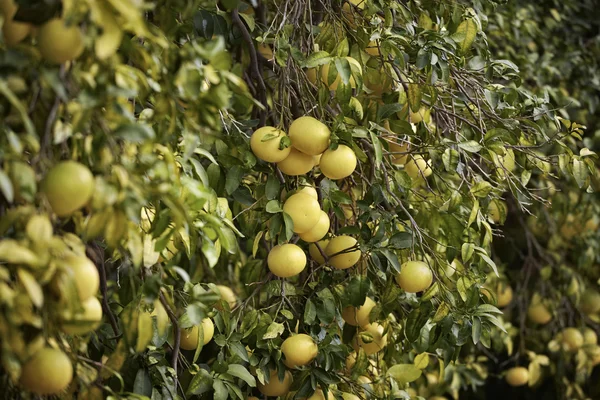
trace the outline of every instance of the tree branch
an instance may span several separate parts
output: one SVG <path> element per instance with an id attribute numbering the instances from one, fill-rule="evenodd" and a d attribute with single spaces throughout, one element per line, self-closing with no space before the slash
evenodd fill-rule
<path id="1" fill-rule="evenodd" d="M 171 309 L 162 291 L 160 291 L 159 298 L 161 303 L 165 309 L 170 320 L 174 327 L 174 342 L 172 351 L 171 364 L 175 374 L 175 378 L 177 378 L 178 363 L 178 359 L 180 348 L 180 341 L 181 329 L 179 325 L 177 317 Z"/>

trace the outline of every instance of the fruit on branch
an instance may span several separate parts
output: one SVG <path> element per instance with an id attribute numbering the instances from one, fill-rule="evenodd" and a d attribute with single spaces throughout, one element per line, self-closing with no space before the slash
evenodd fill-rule
<path id="1" fill-rule="evenodd" d="M 308 364 L 318 355 L 318 347 L 313 338 L 305 334 L 296 334 L 285 339 L 281 346 L 281 352 L 285 355 L 284 364 L 289 368 L 294 368 L 298 366 L 303 366 Z"/>
<path id="2" fill-rule="evenodd" d="M 508 370 L 505 377 L 506 382 L 510 385 L 514 387 L 522 386 L 527 384 L 529 380 L 529 373 L 527 368 L 521 367 L 515 367 Z"/>
<path id="3" fill-rule="evenodd" d="M 282 278 L 287 278 L 296 276 L 305 269 L 307 260 L 304 251 L 297 245 L 289 243 L 275 246 L 271 249 L 268 255 L 267 262 L 269 270 L 276 276 Z"/>
<path id="4" fill-rule="evenodd" d="M 304 241 L 309 243 L 316 242 L 320 240 L 328 233 L 330 226 L 330 221 L 329 217 L 327 213 L 321 210 L 319 220 L 315 226 L 308 231 L 303 233 L 299 234 L 300 239 Z"/>
<path id="5" fill-rule="evenodd" d="M 48 21 L 41 26 L 37 35 L 38 41 L 38 47 L 43 57 L 48 61 L 55 64 L 60 64 L 74 60 L 80 56 L 83 52 L 84 48 L 83 34 L 78 26 L 74 25 L 67 26 L 63 19 L 55 18 Z"/>
<path id="6" fill-rule="evenodd" d="M 331 132 L 327 126 L 315 118 L 308 116 L 303 116 L 293 121 L 289 129 L 289 136 L 293 147 L 305 154 L 315 156 L 321 154 L 329 147 Z"/>
<path id="7" fill-rule="evenodd" d="M 194 350 L 198 347 L 200 331 L 199 326 L 196 325 L 190 328 L 186 328 L 181 330 L 180 337 L 180 347 L 185 350 Z M 203 344 L 205 345 L 209 343 L 212 339 L 214 334 L 214 324 L 210 318 L 203 318 L 201 324 L 203 331 Z"/>
<path id="8" fill-rule="evenodd" d="M 357 263 L 361 256 L 361 251 L 357 247 L 357 241 L 355 238 L 345 235 L 341 235 L 330 239 L 330 240 L 324 252 L 329 258 L 329 264 L 334 268 L 343 270 L 352 267 Z M 351 250 L 352 248 L 356 248 L 355 250 Z"/>
<path id="9" fill-rule="evenodd" d="M 310 195 L 303 193 L 296 193 L 288 198 L 285 202 L 282 210 L 289 215 L 293 222 L 293 231 L 300 234 L 308 231 L 316 225 L 321 217 L 321 211 L 319 203 L 315 198 Z"/>
<path id="10" fill-rule="evenodd" d="M 370 318 L 370 313 L 372 309 L 377 305 L 370 297 L 366 297 L 365 301 L 362 306 L 358 307 L 349 306 L 345 307 L 342 311 L 342 316 L 345 322 L 351 325 L 355 326 L 359 326 L 363 328 L 367 327 L 371 323 Z"/>
<path id="11" fill-rule="evenodd" d="M 433 281 L 433 274 L 427 263 L 420 261 L 409 261 L 402 264 L 400 272 L 396 276 L 396 280 L 399 286 L 405 291 L 409 293 L 417 293 L 425 290 L 429 288 Z"/>
<path id="12" fill-rule="evenodd" d="M 277 163 L 285 159 L 290 154 L 291 148 L 290 146 L 284 147 L 285 142 L 282 144 L 282 140 L 287 137 L 287 134 L 281 130 L 271 126 L 266 126 L 258 129 L 251 135 L 250 144 L 251 148 L 256 157 L 267 162 Z"/>
<path id="13" fill-rule="evenodd" d="M 89 201 L 93 195 L 95 184 L 93 175 L 87 167 L 75 161 L 64 161 L 55 165 L 46 175 L 42 183 L 42 191 L 55 214 L 60 217 L 66 217 L 85 206 Z"/>
<path id="14" fill-rule="evenodd" d="M 315 164 L 314 156 L 309 155 L 305 154 L 294 148 L 292 148 L 288 156 L 283 160 L 277 163 L 278 168 L 285 174 L 290 176 L 294 176 L 303 175 L 311 171 Z"/>
<path id="15" fill-rule="evenodd" d="M 323 154 L 320 161 L 320 170 L 328 178 L 336 180 L 345 178 L 351 175 L 354 171 L 357 165 L 357 159 L 353 150 L 348 146 L 340 144 L 335 150 L 328 149 Z"/>
<path id="16" fill-rule="evenodd" d="M 293 381 L 292 375 L 289 371 L 285 371 L 283 380 L 280 380 L 278 376 L 277 370 L 271 370 L 270 373 L 269 382 L 264 384 L 258 382 L 257 386 L 260 392 L 267 396 L 271 396 L 275 397 L 280 396 L 284 396 L 288 393 L 290 388 Z"/>
<path id="17" fill-rule="evenodd" d="M 54 395 L 58 394 L 67 388 L 71 382 L 73 377 L 73 367 L 71 361 L 67 355 L 60 350 L 46 347 L 39 351 L 34 355 L 23 365 L 20 380 L 20 386 L 27 391 L 40 395 Z"/>

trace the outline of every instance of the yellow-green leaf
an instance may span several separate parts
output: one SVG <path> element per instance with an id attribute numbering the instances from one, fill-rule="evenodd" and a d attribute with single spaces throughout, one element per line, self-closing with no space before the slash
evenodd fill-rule
<path id="1" fill-rule="evenodd" d="M 136 352 L 143 352 L 152 339 L 153 333 L 152 318 L 149 312 L 141 312 L 138 319 L 137 323 L 138 327 L 138 333 L 136 345 Z"/>
<path id="2" fill-rule="evenodd" d="M 44 296 L 43 291 L 41 287 L 36 280 L 30 273 L 23 269 L 18 269 L 18 275 L 19 279 L 25 288 L 33 304 L 38 307 L 42 306 L 44 302 Z"/>
<path id="3" fill-rule="evenodd" d="M 95 40 L 95 50 L 96 56 L 100 59 L 105 59 L 110 57 L 116 53 L 121 43 L 123 36 L 123 32 L 109 5 L 101 1 L 95 1 L 90 3 L 91 9 L 91 16 L 93 21 L 102 28 L 102 34 Z"/>
<path id="4" fill-rule="evenodd" d="M 422 92 L 419 85 L 415 83 L 409 83 L 408 86 L 408 100 L 410 108 L 413 112 L 418 112 L 420 108 L 421 104 L 422 96 Z"/>
<path id="5" fill-rule="evenodd" d="M 416 380 L 422 375 L 422 371 L 413 364 L 397 364 L 388 369 L 388 375 L 393 378 L 401 384 L 405 384 Z"/>
<path id="6" fill-rule="evenodd" d="M 478 30 L 476 22 L 471 18 L 464 20 L 458 27 L 456 31 L 452 38 L 459 44 L 459 48 L 462 53 L 466 53 L 472 45 L 475 39 Z"/>
<path id="7" fill-rule="evenodd" d="M 426 353 L 422 353 L 418 355 L 417 355 L 414 360 L 413 362 L 416 367 L 422 370 L 426 368 L 429 364 L 429 355 Z"/>

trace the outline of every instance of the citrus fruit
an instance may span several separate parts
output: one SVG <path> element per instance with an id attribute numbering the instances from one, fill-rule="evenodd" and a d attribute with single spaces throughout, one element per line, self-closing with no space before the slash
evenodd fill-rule
<path id="1" fill-rule="evenodd" d="M 313 338 L 305 334 L 296 334 L 286 339 L 281 346 L 281 352 L 285 355 L 284 364 L 289 368 L 293 368 L 297 366 L 304 366 L 311 362 L 318 354 L 318 347 Z"/>
<path id="2" fill-rule="evenodd" d="M 501 177 L 505 177 L 507 173 L 513 172 L 515 168 L 515 157 L 514 152 L 511 148 L 507 148 L 504 155 L 499 155 L 493 152 L 491 153 L 493 160 L 497 167 L 497 174 Z"/>
<path id="3" fill-rule="evenodd" d="M 315 188 L 311 186 L 305 186 L 296 192 L 298 193 L 302 193 L 307 194 L 314 198 L 314 199 L 318 200 L 318 194 Z"/>
<path id="4" fill-rule="evenodd" d="M 343 392 L 342 395 L 342 399 L 345 400 L 361 400 L 359 397 L 354 394 L 346 392 Z"/>
<path id="5" fill-rule="evenodd" d="M 61 19 L 55 18 L 48 21 L 41 26 L 37 35 L 38 41 L 38 47 L 43 57 L 48 61 L 52 63 L 59 64 L 76 59 L 80 56 L 84 49 L 83 35 L 78 26 L 66 26 L 65 21 Z"/>
<path id="6" fill-rule="evenodd" d="M 258 52 L 267 60 L 272 60 L 274 59 L 274 55 L 273 50 L 270 46 L 264 43 L 261 43 L 257 45 Z"/>
<path id="7" fill-rule="evenodd" d="M 303 153 L 294 148 L 292 148 L 288 156 L 283 160 L 277 163 L 278 168 L 285 174 L 291 176 L 303 175 L 311 171 L 314 166 L 314 157 Z"/>
<path id="8" fill-rule="evenodd" d="M 387 335 L 384 335 L 384 327 L 377 323 L 372 323 L 368 325 L 367 324 L 366 328 L 357 333 L 353 341 L 353 346 L 355 351 L 358 352 L 361 347 L 367 355 L 371 355 L 376 353 L 383 349 L 387 344 Z M 366 338 L 364 340 L 362 335 L 366 333 L 372 337 L 372 342 L 371 340 L 368 344 Z"/>
<path id="9" fill-rule="evenodd" d="M 272 248 L 268 255 L 267 262 L 269 270 L 278 277 L 283 278 L 291 277 L 297 275 L 305 269 L 307 259 L 304 251 L 297 245 L 288 243 L 288 244 L 277 245 Z"/>
<path id="10" fill-rule="evenodd" d="M 309 243 L 316 242 L 322 239 L 327 233 L 329 231 L 330 223 L 329 217 L 326 212 L 321 210 L 319 220 L 315 226 L 308 231 L 303 233 L 299 234 L 300 239 L 304 241 Z"/>
<path id="11" fill-rule="evenodd" d="M 94 177 L 87 167 L 75 161 L 63 161 L 54 166 L 46 175 L 42 185 L 42 190 L 46 197 L 52 209 L 57 216 L 64 217 L 69 215 L 86 205 L 93 195 L 94 189 Z"/>
<path id="12" fill-rule="evenodd" d="M 356 17 L 360 17 L 358 10 L 364 10 L 366 4 L 366 0 L 351 0 L 348 2 L 344 2 L 342 8 L 342 15 L 347 21 L 350 26 L 356 28 Z"/>
<path id="13" fill-rule="evenodd" d="M 329 75 L 330 68 L 333 68 L 336 73 L 336 75 L 331 84 L 329 84 L 329 89 L 335 91 L 340 83 L 342 82 L 342 78 L 336 68 L 335 62 L 331 62 L 333 63 L 323 65 L 321 69 L 321 79 L 326 85 L 330 82 Z M 349 84 L 351 88 L 356 88 L 356 82 L 352 74 L 352 69 L 357 70 L 362 74 L 362 68 L 359 62 L 355 59 L 351 57 L 345 57 L 349 64 L 350 64 L 351 74 L 349 78 Z"/>
<path id="14" fill-rule="evenodd" d="M 285 202 L 282 210 L 289 215 L 293 222 L 293 231 L 298 234 L 306 232 L 313 228 L 318 223 L 321 216 L 321 211 L 319 203 L 314 197 L 304 193 L 298 193 L 289 197 Z"/>
<path id="15" fill-rule="evenodd" d="M 328 392 L 328 396 L 326 398 L 323 391 L 319 388 L 309 397 L 304 399 L 307 400 L 335 400 L 335 397 L 330 389 Z"/>
<path id="16" fill-rule="evenodd" d="M 370 321 L 369 317 L 371 310 L 375 307 L 376 303 L 370 298 L 366 297 L 365 301 L 362 306 L 358 307 L 349 306 L 345 307 L 342 311 L 342 317 L 346 323 L 355 326 L 359 326 L 363 328 L 369 325 L 371 321 Z"/>
<path id="17" fill-rule="evenodd" d="M 99 326 L 102 319 L 102 307 L 100 301 L 95 297 L 91 297 L 81 303 L 84 311 L 76 313 L 70 318 L 66 318 L 61 325 L 62 331 L 71 335 L 82 335 L 93 331 Z"/>
<path id="18" fill-rule="evenodd" d="M 381 55 L 378 41 L 370 41 L 365 49 L 365 52 L 374 57 L 378 57 Z"/>
<path id="19" fill-rule="evenodd" d="M 94 263 L 89 258 L 85 256 L 69 255 L 63 260 L 63 264 L 71 275 L 77 288 L 80 300 L 83 301 L 97 294 L 99 287 L 99 273 Z"/>
<path id="20" fill-rule="evenodd" d="M 562 332 L 562 342 L 567 351 L 576 352 L 584 343 L 584 337 L 578 329 L 571 327 L 565 328 Z"/>
<path id="21" fill-rule="evenodd" d="M 597 313 L 600 309 L 600 294 L 594 290 L 588 289 L 584 291 L 581 297 L 579 307 L 582 312 L 588 315 Z"/>
<path id="22" fill-rule="evenodd" d="M 408 154 L 410 147 L 410 142 L 406 141 L 399 143 L 395 141 L 387 140 L 389 147 L 391 153 L 392 163 L 396 165 L 405 165 L 408 160 Z"/>
<path id="23" fill-rule="evenodd" d="M 315 68 L 308 68 L 305 73 L 306 73 L 307 79 L 314 85 L 318 84 L 317 83 L 317 69 Z"/>
<path id="24" fill-rule="evenodd" d="M 521 367 L 515 367 L 508 370 L 505 377 L 507 383 L 511 386 L 517 387 L 518 386 L 522 386 L 528 383 L 529 377 L 529 373 L 527 368 Z"/>
<path id="25" fill-rule="evenodd" d="M 198 326 L 193 326 L 193 327 L 181 330 L 180 337 L 180 347 L 185 350 L 194 350 L 197 348 L 199 339 L 199 330 Z M 211 341 L 214 334 L 214 324 L 210 318 L 204 318 L 202 321 L 202 325 L 204 338 L 203 343 L 205 345 Z"/>
<path id="26" fill-rule="evenodd" d="M 226 286 L 222 285 L 216 285 L 216 286 L 219 291 L 222 300 L 223 300 L 228 303 L 232 310 L 235 306 L 237 302 L 237 298 L 235 294 L 232 289 Z"/>
<path id="27" fill-rule="evenodd" d="M 431 175 L 433 171 L 430 166 L 431 162 L 425 160 L 422 156 L 417 154 L 409 158 L 404 167 L 405 171 L 413 180 L 419 178 L 426 178 Z"/>
<path id="28" fill-rule="evenodd" d="M 293 380 L 292 375 L 289 371 L 285 371 L 283 380 L 279 380 L 278 374 L 276 370 L 271 370 L 270 375 L 269 382 L 264 384 L 259 383 L 258 381 L 257 386 L 260 392 L 267 396 L 274 396 L 272 397 L 282 396 L 286 395 L 289 391 Z"/>
<path id="29" fill-rule="evenodd" d="M 20 386 L 30 392 L 40 395 L 52 395 L 60 393 L 68 387 L 72 380 L 73 374 L 73 367 L 71 361 L 65 353 L 59 350 L 46 347 L 40 350 L 23 365 L 20 380 Z"/>
<path id="30" fill-rule="evenodd" d="M 529 320 L 535 323 L 543 325 L 546 324 L 552 320 L 552 314 L 545 305 L 539 295 L 535 294 L 534 295 L 528 309 L 527 313 Z"/>
<path id="31" fill-rule="evenodd" d="M 497 287 L 497 292 L 496 290 L 497 298 L 497 306 L 500 308 L 504 307 L 511 303 L 511 302 L 513 298 L 513 291 L 511 286 L 507 285 L 503 285 L 499 284 Z"/>
<path id="32" fill-rule="evenodd" d="M 314 156 L 323 153 L 329 145 L 331 132 L 327 126 L 315 118 L 308 116 L 303 116 L 293 121 L 289 129 L 289 135 L 293 147 L 305 154 Z"/>
<path id="33" fill-rule="evenodd" d="M 397 114 L 399 118 L 404 116 L 407 121 L 413 124 L 417 124 L 423 121 L 427 124 L 431 121 L 431 110 L 423 106 L 416 112 L 412 111 L 412 110 L 407 103 Z"/>
<path id="34" fill-rule="evenodd" d="M 336 150 L 327 149 L 323 154 L 320 161 L 320 170 L 325 176 L 331 179 L 342 179 L 351 175 L 355 170 L 357 163 L 357 159 L 353 150 L 349 147 L 345 145 L 338 145 Z"/>
<path id="35" fill-rule="evenodd" d="M 597 344 L 597 335 L 595 331 L 589 328 L 585 328 L 583 332 L 584 342 L 584 344 L 591 345 Z"/>
<path id="36" fill-rule="evenodd" d="M 361 249 L 349 250 L 357 245 L 357 240 L 351 236 L 341 235 L 331 239 L 325 249 L 325 253 L 329 258 L 329 264 L 334 268 L 343 270 L 351 267 L 357 263 L 361 256 Z"/>
<path id="37" fill-rule="evenodd" d="M 384 93 L 391 92 L 392 83 L 394 82 L 394 76 L 396 76 L 392 70 L 385 66 L 376 68 L 366 66 L 363 75 L 363 82 L 364 86 L 371 90 L 374 94 L 380 96 Z"/>
<path id="38" fill-rule="evenodd" d="M 507 214 L 507 207 L 506 203 L 500 200 L 495 199 L 490 202 L 488 209 L 488 216 L 493 222 L 497 224 L 501 222 L 505 218 Z"/>
<path id="39" fill-rule="evenodd" d="M 17 11 L 17 6 L 13 0 L 4 0 L 0 2 L 0 11 L 4 17 L 4 21 L 2 29 L 3 33 L 4 41 L 8 46 L 13 46 L 17 44 L 27 37 L 31 31 L 31 24 L 14 21 L 13 18 Z"/>
<path id="40" fill-rule="evenodd" d="M 325 260 L 321 254 L 315 243 L 311 243 L 309 246 L 309 253 L 312 259 L 316 261 L 319 265 L 324 264 Z M 325 239 L 317 242 L 324 254 L 325 250 L 330 240 L 329 239 Z"/>
<path id="41" fill-rule="evenodd" d="M 428 265 L 421 261 L 409 261 L 402 264 L 400 273 L 397 274 L 396 279 L 399 286 L 405 291 L 411 293 L 417 293 L 425 290 L 431 286 L 433 279 L 433 275 Z"/>
<path id="42" fill-rule="evenodd" d="M 258 129 L 253 133 L 250 139 L 250 145 L 255 156 L 264 161 L 275 163 L 282 161 L 290 154 L 291 147 L 280 148 L 281 144 L 281 140 L 287 136 L 285 132 L 272 126 L 266 126 Z"/>

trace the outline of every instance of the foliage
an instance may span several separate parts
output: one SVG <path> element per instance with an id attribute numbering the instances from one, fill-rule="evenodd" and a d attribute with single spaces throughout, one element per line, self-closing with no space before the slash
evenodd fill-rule
<path id="1" fill-rule="evenodd" d="M 596 106 L 593 92 L 579 78 L 596 74 L 595 63 L 577 63 L 566 55 L 555 66 L 548 58 L 540 65 L 529 39 L 543 41 L 544 49 L 559 49 L 560 37 L 545 42 L 536 33 L 543 26 L 559 28 L 538 11 L 542 6 L 477 2 L 368 0 L 363 2 L 154 0 L 52 1 L 19 0 L 16 14 L 2 2 L 4 45 L 0 59 L 1 126 L 0 147 L 0 298 L 1 390 L 10 398 L 30 396 L 20 376 L 28 360 L 46 346 L 62 350 L 73 363 L 75 375 L 62 398 L 245 399 L 265 391 L 267 381 L 293 373 L 290 397 L 308 398 L 319 388 L 341 399 L 342 393 L 378 399 L 452 397 L 490 398 L 509 387 L 499 379 L 512 366 L 528 367 L 528 387 L 517 389 L 522 397 L 551 393 L 576 400 L 598 395 L 591 377 L 600 349 L 586 327 L 598 330 L 600 303 L 598 292 L 598 178 L 593 141 L 584 140 L 585 127 L 563 109 L 565 97 L 576 98 L 593 114 Z M 302 175 L 285 175 L 276 164 L 263 162 L 250 146 L 250 135 L 261 126 L 273 126 L 286 132 L 277 149 L 283 152 L 295 143 L 290 124 L 304 115 L 314 117 L 330 130 L 329 156 L 347 145 L 358 161 L 350 176 L 331 180 L 318 164 Z M 297 213 L 284 201 L 304 187 L 315 188 L 319 205 L 330 220 L 327 238 L 351 236 L 357 244 L 335 252 L 321 241 L 310 245 L 298 236 Z M 71 258 L 90 258 L 98 270 L 102 324 L 89 314 Z M 306 254 L 307 265 L 297 276 L 275 277 L 267 260 L 274 246 L 293 242 Z M 81 29 L 85 49 L 54 48 L 35 34 L 51 17 L 59 17 L 72 28 Z M 319 344 L 316 359 L 290 369 L 281 346 L 294 332 L 309 335 Z M 78 182 L 76 173 L 48 183 L 48 172 L 62 160 L 76 160 L 94 175 L 93 196 L 72 188 Z M 419 276 L 419 285 L 407 285 L 408 261 L 422 261 L 434 278 Z M 370 298 L 373 304 L 366 326 L 348 322 L 348 316 Z M 552 320 L 543 326 L 531 322 L 530 303 L 545 307 Z M 581 7 L 567 2 L 562 13 L 572 10 L 582 18 L 566 32 L 584 32 L 587 23 Z M 74 212 L 56 213 L 61 191 L 71 205 L 83 200 Z M 25 23 L 26 39 L 9 41 L 16 22 Z M 57 52 L 71 61 L 54 64 Z M 581 58 L 595 60 L 593 52 L 581 51 Z M 504 27 L 521 20 L 509 35 Z M 262 143 L 280 136 L 265 134 Z M 69 30 L 75 44 L 79 32 Z"/>

